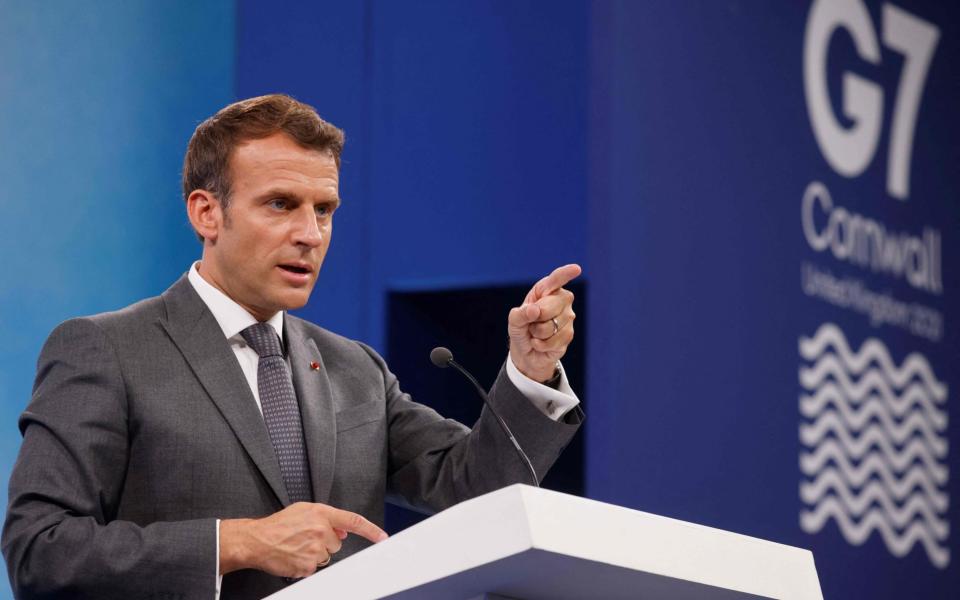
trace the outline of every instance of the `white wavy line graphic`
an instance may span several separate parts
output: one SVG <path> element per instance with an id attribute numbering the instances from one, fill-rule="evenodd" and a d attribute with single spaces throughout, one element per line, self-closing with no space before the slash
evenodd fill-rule
<path id="1" fill-rule="evenodd" d="M 843 368 L 839 360 L 833 355 L 829 354 L 824 356 L 811 367 L 801 367 L 799 371 L 800 384 L 809 391 L 813 391 L 822 384 L 827 377 L 832 375 L 845 395 L 854 398 L 861 398 L 873 390 L 892 395 L 894 392 L 888 379 L 877 369 L 868 370 L 858 381 L 854 382 Z M 931 397 L 939 403 L 945 402 L 947 391 L 945 385 L 928 385 Z"/>
<path id="2" fill-rule="evenodd" d="M 902 388 L 915 374 L 920 376 L 931 389 L 945 391 L 942 383 L 937 381 L 927 360 L 919 353 L 910 353 L 899 368 L 894 363 L 885 345 L 877 338 L 868 338 L 862 345 L 858 353 L 852 352 L 842 331 L 835 324 L 825 323 L 818 329 L 813 338 L 800 338 L 799 348 L 801 356 L 808 360 L 812 360 L 823 353 L 826 348 L 831 345 L 835 348 L 846 367 L 845 370 L 857 374 L 861 373 L 872 361 L 876 361 L 883 371 L 898 388 Z"/>
<path id="3" fill-rule="evenodd" d="M 845 512 L 835 497 L 829 497 L 811 511 L 801 511 L 801 528 L 808 533 L 817 533 L 829 518 L 833 518 L 839 527 L 844 538 L 853 545 L 862 545 L 874 530 L 879 532 L 889 550 L 896 556 L 901 557 L 907 555 L 915 543 L 921 543 L 929 558 L 936 567 L 943 569 L 948 566 L 950 559 L 949 549 L 939 546 L 924 523 L 915 521 L 900 534 L 896 533 L 878 509 L 871 510 L 858 522 L 854 522 Z"/>
<path id="4" fill-rule="evenodd" d="M 874 394 L 855 400 L 846 398 L 834 382 L 826 382 L 812 395 L 800 395 L 800 411 L 804 417 L 813 418 L 829 404 L 839 408 L 844 418 L 859 429 L 865 421 L 874 416 L 884 419 L 881 413 L 895 417 L 902 418 L 917 406 L 921 407 L 921 412 L 930 422 L 935 429 L 942 431 L 947 427 L 948 419 L 946 413 L 936 408 L 930 400 L 924 388 L 918 383 L 913 383 L 898 397 L 892 394 Z M 863 408 L 858 411 L 853 407 L 862 404 Z"/>
<path id="5" fill-rule="evenodd" d="M 814 504 L 832 488 L 842 494 L 841 489 L 849 490 L 863 488 L 868 481 L 881 486 L 887 495 L 898 501 L 902 501 L 918 488 L 937 513 L 945 512 L 949 507 L 949 495 L 939 490 L 926 471 L 920 468 L 912 469 L 901 479 L 891 476 L 889 471 L 877 455 L 872 455 L 869 460 L 874 460 L 878 463 L 870 466 L 862 471 L 855 471 L 848 476 L 841 467 L 828 467 L 817 474 L 813 481 L 801 481 L 801 499 L 808 504 Z M 881 479 L 869 479 L 874 474 L 878 474 Z"/>
<path id="6" fill-rule="evenodd" d="M 948 443 L 934 432 L 920 414 L 914 413 L 901 424 L 893 423 L 891 419 L 889 428 L 886 423 L 877 423 L 873 422 L 861 431 L 855 439 L 851 434 L 851 428 L 856 433 L 858 428 L 852 428 L 835 410 L 829 410 L 822 413 L 813 423 L 800 425 L 800 436 L 803 443 L 808 446 L 814 446 L 832 432 L 840 439 L 842 444 L 858 449 L 855 444 L 866 444 L 868 440 L 879 436 L 898 445 L 902 445 L 919 434 L 923 437 L 915 438 L 922 440 L 930 452 L 942 459 L 947 453 Z"/>
<path id="7" fill-rule="evenodd" d="M 878 447 L 881 453 L 894 460 L 902 454 L 906 454 L 908 448 L 918 444 L 922 454 L 921 459 L 925 462 L 936 462 L 936 458 L 943 458 L 946 453 L 946 448 L 939 449 L 930 447 L 923 438 L 912 438 L 905 446 L 903 450 L 897 449 L 879 425 L 870 425 L 855 438 L 848 432 L 843 429 L 835 431 L 836 439 L 849 456 L 856 459 L 863 457 L 874 446 Z M 823 438 L 815 438 L 808 425 L 800 424 L 800 439 L 807 445 L 812 447 Z M 808 443 L 808 439 L 817 441 Z"/>
<path id="8" fill-rule="evenodd" d="M 873 452 L 862 461 L 859 466 L 854 466 L 846 451 L 833 439 L 827 439 L 810 453 L 802 453 L 800 457 L 800 466 L 803 473 L 808 476 L 814 476 L 831 459 L 849 480 L 855 481 L 882 469 L 893 477 L 891 470 L 896 473 L 903 473 L 919 458 L 923 464 L 913 468 L 921 468 L 939 485 L 945 484 L 948 478 L 948 471 L 946 467 L 936 462 L 919 441 L 915 440 L 909 444 L 897 455 L 883 455 Z"/>
<path id="9" fill-rule="evenodd" d="M 816 534 L 830 518 L 834 519 L 847 542 L 861 546 L 876 529 L 893 556 L 905 556 L 916 544 L 922 545 L 933 565 L 946 569 L 951 555 L 945 544 L 950 528 L 946 513 L 949 507 L 949 494 L 937 487 L 946 484 L 950 471 L 936 459 L 945 457 L 949 447 L 945 434 L 948 418 L 943 406 L 947 399 L 948 385 L 937 379 L 927 358 L 918 352 L 909 353 L 898 366 L 884 343 L 876 338 L 867 338 L 855 353 L 843 332 L 835 323 L 823 323 L 812 337 L 800 337 L 798 343 L 800 356 L 799 381 L 807 393 L 800 394 L 800 412 L 808 421 L 799 425 L 800 441 L 808 448 L 800 454 L 800 470 L 813 480 L 800 481 L 800 498 L 811 510 L 801 510 L 801 529 Z"/>
<path id="10" fill-rule="evenodd" d="M 875 504 L 879 504 L 889 521 L 898 529 L 906 527 L 917 515 L 921 516 L 940 540 L 946 539 L 948 531 L 947 523 L 937 514 L 946 509 L 947 500 L 945 495 L 939 494 L 939 500 L 945 507 L 938 510 L 927 497 L 921 494 L 913 494 L 902 506 L 898 506 L 890 497 L 887 490 L 877 481 L 872 481 L 858 493 L 853 493 L 833 470 L 823 472 L 814 483 L 801 483 L 801 498 L 806 504 L 814 505 L 832 490 L 840 500 L 846 513 L 854 517 L 859 517 Z"/>

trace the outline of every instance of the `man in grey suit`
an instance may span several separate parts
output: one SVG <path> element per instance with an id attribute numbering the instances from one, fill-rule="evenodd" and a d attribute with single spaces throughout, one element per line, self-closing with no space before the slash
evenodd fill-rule
<path id="1" fill-rule="evenodd" d="M 184 165 L 184 193 L 189 219 L 203 243 L 202 259 L 164 293 L 116 312 L 66 321 L 51 334 L 40 356 L 32 400 L 19 421 L 24 440 L 12 477 L 2 547 L 17 597 L 204 599 L 259 598 L 387 536 L 380 528 L 387 493 L 425 510 L 440 510 L 468 498 L 529 477 L 526 468 L 486 408 L 472 430 L 410 400 L 375 351 L 283 312 L 306 305 L 330 241 L 333 214 L 339 204 L 338 181 L 342 131 L 320 119 L 313 109 L 285 96 L 271 95 L 231 104 L 200 125 L 191 140 Z M 542 477 L 576 430 L 583 416 L 558 364 L 573 336 L 572 295 L 562 287 L 580 271 L 569 264 L 540 281 L 508 318 L 510 354 L 489 396 Z"/>

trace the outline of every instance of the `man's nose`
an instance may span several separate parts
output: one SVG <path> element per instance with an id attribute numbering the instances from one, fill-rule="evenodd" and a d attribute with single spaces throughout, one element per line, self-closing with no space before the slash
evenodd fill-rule
<path id="1" fill-rule="evenodd" d="M 319 246 L 323 240 L 323 234 L 315 212 L 312 206 L 304 206 L 297 212 L 293 228 L 293 238 L 294 243 L 312 247 Z"/>

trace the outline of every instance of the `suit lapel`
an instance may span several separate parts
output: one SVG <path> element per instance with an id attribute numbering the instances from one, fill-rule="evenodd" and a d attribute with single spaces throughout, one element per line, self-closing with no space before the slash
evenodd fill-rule
<path id="1" fill-rule="evenodd" d="M 168 315 L 161 323 L 186 360 L 203 387 L 215 404 L 283 506 L 290 504 L 282 479 L 278 462 L 263 419 L 239 363 L 216 320 L 192 287 L 184 275 L 162 295 Z"/>
<path id="2" fill-rule="evenodd" d="M 306 335 L 298 321 L 285 316 L 285 336 L 287 340 L 289 358 L 292 369 L 293 381 L 301 411 L 314 497 L 315 502 L 328 503 L 333 481 L 336 445 L 336 427 L 334 406 L 329 377 L 321 355 L 313 339 Z"/>

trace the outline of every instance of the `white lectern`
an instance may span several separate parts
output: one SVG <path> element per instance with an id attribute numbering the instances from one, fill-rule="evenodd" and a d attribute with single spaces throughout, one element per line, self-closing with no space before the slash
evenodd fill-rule
<path id="1" fill-rule="evenodd" d="M 269 597 L 274 600 L 427 599 L 466 600 L 503 597 L 523 600 L 610 599 L 689 600 L 741 600 L 763 598 L 782 600 L 823 600 L 811 551 L 528 486 L 514 485 L 459 504 Z"/>

